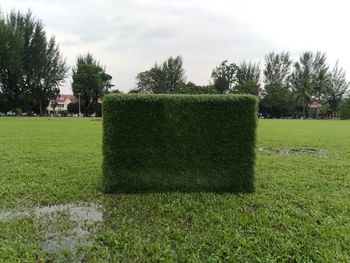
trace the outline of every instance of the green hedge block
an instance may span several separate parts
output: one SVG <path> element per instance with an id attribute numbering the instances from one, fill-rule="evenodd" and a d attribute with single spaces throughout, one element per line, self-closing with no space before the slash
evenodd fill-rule
<path id="1" fill-rule="evenodd" d="M 255 154 L 257 98 L 249 95 L 151 95 L 129 94 L 112 94 L 104 97 L 103 106 L 103 190 L 107 193 L 121 193 L 179 191 L 250 192 L 254 191 L 254 172 Z"/>

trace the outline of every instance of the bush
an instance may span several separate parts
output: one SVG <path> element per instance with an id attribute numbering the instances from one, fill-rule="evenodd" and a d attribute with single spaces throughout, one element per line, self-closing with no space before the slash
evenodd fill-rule
<path id="1" fill-rule="evenodd" d="M 23 112 L 22 113 L 22 109 L 17 107 L 15 110 L 15 115 L 18 116 L 22 116 Z"/>
<path id="2" fill-rule="evenodd" d="M 254 192 L 255 132 L 256 128 L 257 98 L 249 95 L 160 95 L 116 94 L 104 96 L 103 108 L 103 191 L 109 193 L 125 193 L 155 191 L 206 191 L 229 192 Z"/>
<path id="3" fill-rule="evenodd" d="M 350 119 L 350 98 L 346 99 L 341 103 L 341 104 L 339 108 L 340 118 L 343 119 Z"/>

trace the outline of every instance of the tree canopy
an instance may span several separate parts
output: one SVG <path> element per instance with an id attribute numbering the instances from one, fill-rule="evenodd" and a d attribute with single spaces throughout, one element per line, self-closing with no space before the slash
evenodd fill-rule
<path id="1" fill-rule="evenodd" d="M 104 93 L 108 92 L 112 85 L 111 83 L 112 77 L 105 72 L 105 67 L 102 66 L 97 60 L 93 58 L 92 54 L 88 53 L 86 55 L 82 55 L 77 58 L 75 67 L 72 70 L 72 80 L 73 78 L 72 87 L 73 93 L 76 97 L 81 96 L 83 100 L 85 105 L 86 113 L 91 113 L 95 111 L 98 104 L 98 100 L 102 97 Z"/>
<path id="2" fill-rule="evenodd" d="M 260 79 L 260 65 L 252 62 L 246 63 L 245 61 L 241 63 L 240 63 L 237 69 L 236 75 L 237 81 L 237 83 L 233 91 L 234 93 L 245 94 L 249 94 L 257 96 L 259 96 L 261 92 Z"/>
<path id="3" fill-rule="evenodd" d="M 34 17 L 30 11 L 26 13 L 11 11 L 7 17 L 0 19 L 0 79 L 2 96 L 6 99 L 7 110 L 15 111 L 16 108 L 22 108 L 22 110 L 33 111 L 40 114 L 44 114 L 50 100 L 55 98 L 59 93 L 59 87 L 63 82 L 66 76 L 68 69 L 57 44 L 54 37 L 48 38 L 44 29 L 42 22 Z"/>
<path id="4" fill-rule="evenodd" d="M 237 82 L 237 76 L 238 66 L 234 63 L 228 63 L 228 60 L 225 60 L 218 66 L 214 69 L 213 70 L 211 75 L 212 81 L 213 79 L 214 86 L 218 92 L 218 93 L 222 93 L 224 94 L 229 92 L 233 90 L 233 88 Z"/>
<path id="5" fill-rule="evenodd" d="M 330 107 L 332 111 L 336 111 L 343 98 L 348 92 L 350 83 L 347 80 L 345 75 L 345 71 L 341 68 L 339 66 L 337 61 L 335 65 L 330 74 L 330 82 L 327 86 L 325 90 L 326 100 L 330 106 Z"/>
<path id="6" fill-rule="evenodd" d="M 162 93 L 176 93 L 180 85 L 185 82 L 185 72 L 183 68 L 183 62 L 182 57 L 178 56 L 174 58 L 170 57 L 160 65 L 156 63 L 152 68 L 146 71 L 138 73 L 136 77 L 137 83 L 137 87 L 131 92 L 142 93 L 155 93 L 153 94 Z"/>
<path id="7" fill-rule="evenodd" d="M 309 52 L 305 52 L 300 56 L 299 61 L 294 63 L 294 70 L 291 76 L 291 83 L 294 94 L 295 101 L 302 107 L 303 113 L 303 118 L 307 117 L 307 109 L 309 104 L 313 98 L 313 96 L 318 98 L 327 90 L 328 80 L 328 67 L 326 63 L 326 54 L 319 52 L 315 53 Z"/>

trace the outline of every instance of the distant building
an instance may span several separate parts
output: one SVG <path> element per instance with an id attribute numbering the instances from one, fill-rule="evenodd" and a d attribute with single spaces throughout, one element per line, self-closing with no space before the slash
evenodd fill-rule
<path id="1" fill-rule="evenodd" d="M 313 102 L 309 104 L 309 108 L 312 109 L 314 109 L 319 110 L 322 106 L 320 103 L 315 100 L 314 102 L 313 100 Z"/>
<path id="2" fill-rule="evenodd" d="M 73 103 L 77 101 L 77 99 L 74 95 L 70 95 L 60 94 L 55 100 L 51 101 L 48 107 L 47 108 L 47 112 L 50 114 L 58 114 L 61 112 L 65 112 L 67 111 L 67 107 L 69 103 Z"/>
<path id="3" fill-rule="evenodd" d="M 316 100 L 312 100 L 310 104 L 308 106 L 310 110 L 310 112 L 309 112 L 313 118 L 319 118 L 320 114 L 321 114 L 321 110 L 322 104 L 321 104 Z"/>

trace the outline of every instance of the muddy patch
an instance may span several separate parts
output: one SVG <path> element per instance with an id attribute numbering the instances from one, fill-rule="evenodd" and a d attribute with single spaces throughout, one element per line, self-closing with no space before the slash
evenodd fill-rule
<path id="1" fill-rule="evenodd" d="M 21 209 L 5 212 L 0 212 L 0 221 L 4 221 L 22 217 L 32 217 L 40 223 L 45 231 L 41 243 L 42 249 L 48 253 L 54 254 L 63 251 L 68 251 L 74 260 L 79 260 L 80 256 L 77 251 L 77 245 L 87 246 L 92 244 L 94 236 L 100 223 L 103 221 L 103 215 L 102 206 L 95 204 L 67 204 L 65 205 L 41 206 L 28 209 Z"/>
<path id="2" fill-rule="evenodd" d="M 271 153 L 280 154 L 278 155 L 296 154 L 300 154 L 316 156 L 321 156 L 326 154 L 325 150 L 309 147 L 283 147 L 279 148 L 265 147 L 260 147 L 258 148 L 259 152 Z"/>

